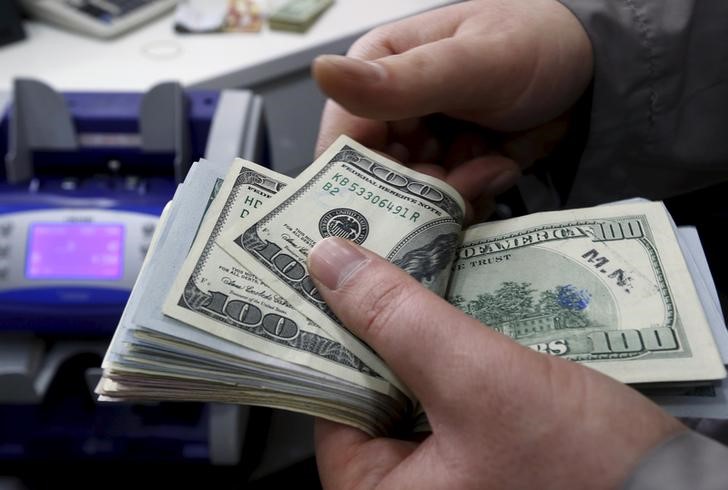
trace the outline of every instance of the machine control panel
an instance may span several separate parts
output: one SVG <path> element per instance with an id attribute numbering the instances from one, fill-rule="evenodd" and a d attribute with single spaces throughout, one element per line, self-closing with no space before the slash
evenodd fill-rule
<path id="1" fill-rule="evenodd" d="M 152 215 L 116 210 L 82 209 L 53 209 L 26 211 L 0 215 L 0 297 L 6 292 L 22 293 L 22 291 L 49 287 L 61 290 L 65 287 L 114 289 L 131 290 L 150 243 L 158 218 Z"/>

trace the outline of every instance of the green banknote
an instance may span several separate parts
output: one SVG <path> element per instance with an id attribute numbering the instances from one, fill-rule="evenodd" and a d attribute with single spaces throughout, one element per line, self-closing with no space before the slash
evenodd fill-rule
<path id="1" fill-rule="evenodd" d="M 348 239 L 386 258 L 404 269 L 441 296 L 445 292 L 464 217 L 464 203 L 459 194 L 446 183 L 411 170 L 389 160 L 346 137 L 342 136 L 290 185 L 278 194 L 256 215 L 236 226 L 232 224 L 216 241 L 219 245 L 295 308 L 333 336 L 343 328 L 315 287 L 307 271 L 306 258 L 311 247 L 322 238 L 336 236 Z"/>
<path id="2" fill-rule="evenodd" d="M 275 30 L 286 30 L 300 32 L 305 32 L 334 2 L 334 0 L 290 0 L 272 14 L 269 18 L 269 26 Z"/>
<path id="3" fill-rule="evenodd" d="M 427 430 L 428 424 L 424 409 L 378 355 L 342 325 L 317 290 L 307 271 L 307 255 L 317 241 L 334 236 L 348 239 L 384 257 L 455 306 L 489 327 L 536 351 L 581 363 L 619 380 L 657 393 L 694 387 L 693 399 L 726 373 L 714 338 L 725 337 L 725 327 L 708 320 L 692 274 L 680 247 L 673 222 L 663 204 L 648 201 L 537 214 L 463 228 L 465 204 L 459 193 L 445 182 L 405 168 L 343 135 L 294 181 L 250 162 L 235 159 L 220 186 L 221 167 L 194 166 L 163 220 L 103 364 L 104 374 L 97 391 L 106 399 L 197 400 L 261 405 L 303 412 L 358 427 L 371 434 L 385 434 L 404 419 L 416 430 Z"/>
<path id="4" fill-rule="evenodd" d="M 368 350 L 364 351 L 372 368 L 342 344 L 356 346 L 359 342 L 345 329 L 336 329 L 334 339 L 286 302 L 217 245 L 215 241 L 231 223 L 239 223 L 248 219 L 249 215 L 284 188 L 288 179 L 263 167 L 239 159 L 234 161 L 222 187 L 220 198 L 213 207 L 177 276 L 163 309 L 164 313 L 185 323 L 266 354 L 333 374 L 340 378 L 386 394 L 394 393 L 392 386 L 381 377 L 378 372 L 390 373 L 385 364 Z"/>
<path id="5" fill-rule="evenodd" d="M 466 231 L 455 262 L 447 296 L 450 302 L 492 328 L 535 350 L 583 363 L 627 383 L 675 382 L 720 379 L 726 375 L 678 243 L 673 225 L 663 204 L 645 202 L 538 214 L 472 227 Z"/>

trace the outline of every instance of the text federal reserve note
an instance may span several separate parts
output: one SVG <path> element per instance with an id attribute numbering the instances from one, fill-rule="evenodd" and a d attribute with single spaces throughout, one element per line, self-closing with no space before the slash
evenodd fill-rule
<path id="1" fill-rule="evenodd" d="M 457 191 L 441 181 L 408 169 L 342 136 L 287 188 L 273 198 L 268 206 L 248 223 L 230 227 L 217 241 L 221 246 L 297 309 L 333 336 L 342 327 L 317 290 L 308 274 L 306 260 L 309 251 L 317 241 L 330 236 L 343 237 L 369 249 L 397 265 L 442 296 L 445 292 L 453 258 L 459 242 L 464 213 L 464 203 Z"/>

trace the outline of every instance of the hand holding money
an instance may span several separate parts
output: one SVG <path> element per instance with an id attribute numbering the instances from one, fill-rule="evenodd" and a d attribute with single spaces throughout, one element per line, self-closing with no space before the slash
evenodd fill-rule
<path id="1" fill-rule="evenodd" d="M 707 319 L 711 303 L 697 293 L 685 260 L 693 252 L 682 248 L 663 204 L 643 202 L 538 214 L 463 229 L 464 201 L 449 184 L 399 165 L 343 136 L 293 182 L 254 163 L 237 160 L 230 164 L 196 163 L 166 213 L 108 351 L 98 392 L 106 399 L 199 400 L 261 405 L 298 411 L 353 426 L 375 436 L 399 430 L 428 431 L 427 394 L 415 379 L 401 380 L 395 363 L 407 359 L 380 352 L 345 327 L 353 312 L 335 312 L 314 280 L 307 262 L 309 251 L 326 237 L 344 237 L 393 263 L 421 284 L 480 322 L 538 352 L 579 362 L 622 382 L 681 395 L 690 387 L 703 388 L 702 398 L 725 410 L 720 382 L 725 376 L 725 352 L 716 350 L 716 339 L 726 345 L 726 329 Z M 449 336 L 449 319 L 439 318 L 440 335 Z M 396 292 L 399 282 L 379 284 L 383 291 Z M 414 328 L 408 335 L 419 338 L 418 323 L 404 322 Z M 434 358 L 430 352 L 409 351 L 411 355 Z"/>
<path id="2" fill-rule="evenodd" d="M 685 429 L 676 419 L 630 388 L 592 370 L 551 356 L 541 355 L 491 331 L 424 288 L 404 272 L 371 253 L 339 238 L 330 238 L 316 244 L 309 257 L 310 272 L 328 304 L 347 327 L 374 348 L 424 405 L 434 432 L 420 444 L 392 439 L 373 439 L 358 430 L 323 420 L 317 421 L 316 436 L 317 462 L 325 488 L 543 488 L 546 481 L 549 488 L 616 488 L 624 481 L 634 462 L 661 441 Z"/>
<path id="3" fill-rule="evenodd" d="M 592 74 L 592 46 L 581 24 L 567 8 L 554 0 L 498 0 L 489 2 L 462 2 L 383 26 L 363 36 L 352 47 L 347 56 L 322 56 L 314 63 L 313 74 L 319 86 L 330 99 L 322 117 L 317 148 L 320 154 L 341 134 L 347 134 L 367 146 L 390 155 L 406 165 L 444 180 L 457 189 L 476 209 L 476 215 L 486 217 L 493 197 L 511 187 L 520 178 L 520 168 L 547 154 L 567 134 L 568 120 L 566 114 L 588 85 Z"/>

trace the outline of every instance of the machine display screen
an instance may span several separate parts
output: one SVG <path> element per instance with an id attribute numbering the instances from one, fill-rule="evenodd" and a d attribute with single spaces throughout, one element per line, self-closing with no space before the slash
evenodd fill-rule
<path id="1" fill-rule="evenodd" d="M 25 270 L 27 279 L 118 280 L 123 274 L 124 226 L 119 224 L 99 223 L 34 223 L 29 226 L 27 256 Z"/>

